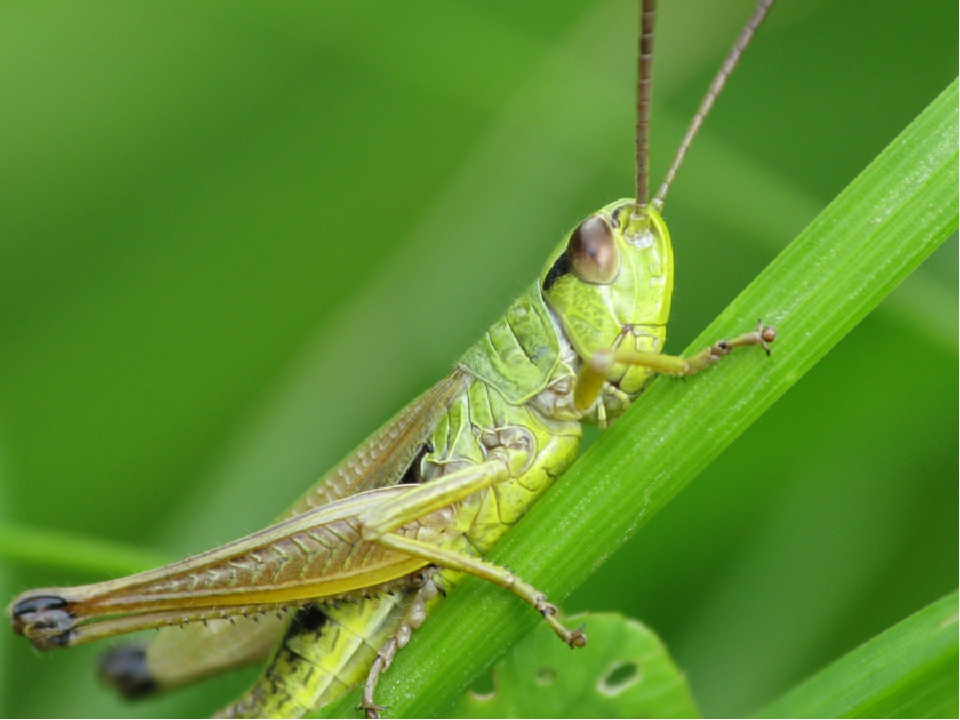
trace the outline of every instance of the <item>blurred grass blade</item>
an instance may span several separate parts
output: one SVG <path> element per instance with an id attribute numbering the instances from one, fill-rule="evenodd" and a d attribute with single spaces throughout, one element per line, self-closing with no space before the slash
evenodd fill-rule
<path id="1" fill-rule="evenodd" d="M 76 534 L 59 532 L 49 528 L 40 529 L 4 521 L 0 525 L 0 559 L 6 562 L 26 563 L 51 566 L 59 571 L 74 570 L 109 576 L 120 576 L 143 571 L 162 565 L 173 560 L 163 554 L 131 546 Z"/>
<path id="2" fill-rule="evenodd" d="M 695 349 L 753 326 L 758 316 L 776 325 L 781 334 L 770 359 L 757 352 L 741 352 L 707 373 L 683 383 L 659 380 L 640 398 L 635 408 L 610 429 L 490 555 L 492 560 L 506 565 L 557 601 L 561 600 L 767 409 L 957 228 L 957 81 L 953 82 L 849 187 L 752 283 L 690 347 Z M 391 717 L 441 715 L 479 673 L 538 621 L 535 614 L 503 590 L 470 580 L 439 608 L 381 681 L 378 699 L 390 708 Z M 351 713 L 355 697 L 327 709 L 331 715 Z"/>
<path id="3" fill-rule="evenodd" d="M 958 713 L 958 593 L 954 592 L 933 603 L 874 638 L 807 680 L 758 713 L 758 717 L 893 717 L 916 717 L 921 718 L 956 717 Z"/>

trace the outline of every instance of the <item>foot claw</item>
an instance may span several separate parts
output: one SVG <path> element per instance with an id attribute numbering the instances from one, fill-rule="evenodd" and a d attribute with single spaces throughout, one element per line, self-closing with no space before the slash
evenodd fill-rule
<path id="1" fill-rule="evenodd" d="M 380 712 L 389 709 L 389 706 L 381 706 L 372 703 L 368 704 L 361 702 L 356 709 L 364 711 L 365 717 L 369 720 L 375 720 L 380 718 Z"/>
<path id="2" fill-rule="evenodd" d="M 584 633 L 585 623 L 576 630 L 571 632 L 567 643 L 571 649 L 580 648 L 584 647 L 587 643 L 587 635 Z"/>
<path id="3" fill-rule="evenodd" d="M 776 329 L 772 326 L 764 325 L 761 318 L 758 322 L 758 333 L 760 340 L 759 344 L 769 357 L 771 353 L 769 344 L 775 341 L 777 337 Z"/>

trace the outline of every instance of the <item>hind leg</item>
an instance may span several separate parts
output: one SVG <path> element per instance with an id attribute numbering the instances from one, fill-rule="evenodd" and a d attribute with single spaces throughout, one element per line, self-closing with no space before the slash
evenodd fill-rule
<path id="1" fill-rule="evenodd" d="M 397 652 L 405 647 L 412 636 L 412 632 L 420 627 L 426 617 L 428 603 L 442 592 L 436 578 L 437 570 L 430 572 L 424 572 L 423 583 L 408 606 L 398 628 L 381 646 L 368 674 L 359 708 L 363 710 L 367 718 L 378 718 L 381 710 L 385 709 L 374 702 L 374 694 L 381 673 L 389 668 Z"/>

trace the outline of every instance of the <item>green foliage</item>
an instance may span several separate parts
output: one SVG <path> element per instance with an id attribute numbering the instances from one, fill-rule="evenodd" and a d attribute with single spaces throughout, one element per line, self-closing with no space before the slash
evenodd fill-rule
<path id="1" fill-rule="evenodd" d="M 409 399 L 435 380 L 535 273 L 562 231 L 632 186 L 633 2 L 612 2 L 230 4 L 164 3 L 104 6 L 94 13 L 83 3 L 8 5 L 2 11 L 4 207 L 0 254 L 0 522 L 100 538 L 178 558 L 267 524 L 316 477 Z M 663 637 L 709 716 L 751 712 L 833 660 L 957 585 L 957 259 L 952 240 L 886 300 L 786 396 L 563 603 L 567 611 L 614 610 L 642 619 Z M 753 276 L 941 90 L 956 72 L 956 6 L 932 0 L 910 5 L 781 2 L 748 53 L 672 188 L 665 212 L 677 250 L 678 278 L 669 350 L 685 347 Z M 0 633 L 3 715 L 202 715 L 232 696 L 250 677 L 237 677 L 139 706 L 121 704 L 95 685 L 90 661 L 96 647 L 38 658 L 21 639 Z M 654 124 L 654 176 L 662 171 L 687 119 L 752 3 L 663 3 L 658 34 Z M 91 581 L 105 576 L 6 561 L 0 569 L 4 597 L 29 587 Z M 796 325 L 789 326 L 769 360 L 748 353 L 719 374 L 798 366 Z M 657 390 L 676 393 L 726 381 L 712 371 L 704 379 Z M 548 528 L 551 539 L 575 531 L 566 515 Z M 931 205 L 920 196 L 909 207 L 922 221 Z M 664 448 L 656 437 L 640 451 L 654 456 Z M 530 614 L 508 599 L 510 617 Z"/>

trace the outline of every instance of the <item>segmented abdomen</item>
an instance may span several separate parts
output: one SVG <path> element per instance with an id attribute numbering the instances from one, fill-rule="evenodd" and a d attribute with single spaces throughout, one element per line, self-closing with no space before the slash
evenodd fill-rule
<path id="1" fill-rule="evenodd" d="M 255 684 L 233 703 L 217 713 L 216 717 L 299 717 L 312 710 L 333 702 L 343 694 L 363 682 L 380 646 L 399 624 L 410 598 L 404 591 L 398 591 L 393 595 L 384 594 L 379 597 L 359 600 L 358 604 L 322 605 L 309 605 L 298 610 L 273 658 Z"/>

